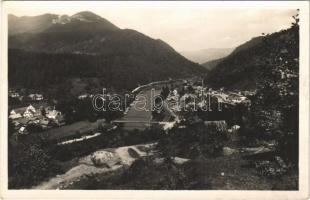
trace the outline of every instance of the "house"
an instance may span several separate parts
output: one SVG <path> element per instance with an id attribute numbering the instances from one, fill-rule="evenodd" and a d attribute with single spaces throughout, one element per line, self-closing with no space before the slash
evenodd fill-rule
<path id="1" fill-rule="evenodd" d="M 16 98 L 20 97 L 19 93 L 15 92 L 9 92 L 9 97 Z"/>
<path id="2" fill-rule="evenodd" d="M 227 131 L 227 124 L 225 120 L 220 120 L 218 121 L 204 121 L 204 125 L 208 127 L 209 128 L 214 128 L 218 131 L 223 132 Z"/>
<path id="3" fill-rule="evenodd" d="M 64 117 L 61 112 L 54 109 L 54 110 L 51 111 L 46 114 L 46 117 L 52 120 L 59 126 L 64 125 L 65 123 Z"/>
<path id="4" fill-rule="evenodd" d="M 81 100 L 87 98 L 88 96 L 88 94 L 81 94 L 83 95 L 79 95 L 78 98 L 79 99 Z"/>
<path id="5" fill-rule="evenodd" d="M 43 95 L 41 94 L 31 94 L 27 96 L 32 100 L 37 101 L 43 100 Z"/>
<path id="6" fill-rule="evenodd" d="M 28 132 L 26 128 L 26 126 L 24 126 L 20 127 L 20 129 L 18 131 L 19 134 L 28 134 Z"/>
<path id="7" fill-rule="evenodd" d="M 9 118 L 13 120 L 18 119 L 22 117 L 22 114 L 18 113 L 17 114 L 15 110 L 12 110 L 10 113 Z"/>
<path id="8" fill-rule="evenodd" d="M 9 118 L 14 119 L 18 119 L 22 117 L 24 113 L 27 109 L 27 107 L 19 107 L 21 108 L 16 108 L 11 110 L 10 113 Z"/>
<path id="9" fill-rule="evenodd" d="M 87 98 L 91 98 L 94 96 L 92 94 L 84 93 L 86 94 L 82 94 L 78 96 L 78 99 L 82 100 Z"/>
<path id="10" fill-rule="evenodd" d="M 46 112 L 46 117 L 50 119 L 55 119 L 63 114 L 61 112 L 54 109 L 52 110 L 48 110 L 47 114 Z"/>
<path id="11" fill-rule="evenodd" d="M 24 117 L 29 118 L 36 116 L 39 116 L 41 113 L 35 109 L 36 108 L 31 105 L 29 105 L 26 109 L 26 110 L 23 114 Z"/>

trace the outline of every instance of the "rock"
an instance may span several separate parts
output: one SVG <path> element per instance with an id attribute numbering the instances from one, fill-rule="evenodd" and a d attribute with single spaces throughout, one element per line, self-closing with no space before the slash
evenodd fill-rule
<path id="1" fill-rule="evenodd" d="M 238 152 L 238 150 L 227 147 L 223 147 L 223 155 L 225 156 L 229 156 L 230 155 Z"/>
<path id="2" fill-rule="evenodd" d="M 121 160 L 113 153 L 108 151 L 98 151 L 92 154 L 91 159 L 93 163 L 95 166 L 99 166 L 103 167 L 104 166 L 111 167 Z"/>

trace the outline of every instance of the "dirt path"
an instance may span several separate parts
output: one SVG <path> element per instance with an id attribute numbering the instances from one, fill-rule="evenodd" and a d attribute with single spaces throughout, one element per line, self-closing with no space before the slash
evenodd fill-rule
<path id="1" fill-rule="evenodd" d="M 137 145 L 120 147 L 115 149 L 110 149 L 106 150 L 106 149 L 99 150 L 96 152 L 108 151 L 113 153 L 115 160 L 120 160 L 120 162 L 115 162 L 112 166 L 108 167 L 102 166 L 104 167 L 99 167 L 94 165 L 91 159 L 92 154 L 84 157 L 80 158 L 78 162 L 78 165 L 72 168 L 65 173 L 52 178 L 47 181 L 43 182 L 37 186 L 33 187 L 33 189 L 60 189 L 72 184 L 76 181 L 79 181 L 81 177 L 86 175 L 106 173 L 107 172 L 116 170 L 126 165 L 130 165 L 134 162 L 136 158 L 134 158 L 127 152 L 130 148 L 136 152 L 140 156 L 145 156 L 147 152 L 144 152 L 138 149 L 137 146 L 142 146 L 148 148 L 152 148 L 153 144 L 140 144 L 142 145 Z"/>

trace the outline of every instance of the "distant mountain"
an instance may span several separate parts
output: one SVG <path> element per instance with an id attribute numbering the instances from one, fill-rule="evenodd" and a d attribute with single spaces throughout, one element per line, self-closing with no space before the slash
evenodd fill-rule
<path id="1" fill-rule="evenodd" d="M 158 39 L 153 39 L 143 34 L 131 29 L 120 29 L 107 20 L 91 12 L 81 12 L 71 16 L 43 15 L 37 17 L 19 17 L 21 18 L 11 16 L 9 22 L 9 27 L 12 31 L 18 22 L 20 25 L 25 18 L 27 18 L 28 22 L 35 19 L 35 25 L 30 25 L 31 29 L 25 25 L 20 27 L 18 31 L 9 36 L 9 83 L 12 85 L 21 85 L 27 87 L 42 87 L 48 84 L 54 84 L 69 78 L 98 78 L 104 85 L 122 89 L 129 89 L 141 84 L 157 80 L 164 80 L 170 78 L 176 78 L 203 74 L 207 71 L 197 64 L 188 60 L 175 51 L 173 48 L 163 41 Z M 48 22 L 44 26 L 42 21 Z"/>
<path id="2" fill-rule="evenodd" d="M 215 68 L 220 63 L 228 56 L 236 53 L 245 49 L 248 49 L 254 46 L 259 44 L 261 42 L 262 38 L 263 37 L 256 37 L 245 43 L 239 46 L 231 52 L 225 56 L 221 57 L 220 58 L 211 60 L 201 64 L 203 67 L 209 71 Z"/>
<path id="3" fill-rule="evenodd" d="M 194 51 L 184 51 L 180 52 L 181 55 L 194 62 L 202 64 L 203 63 L 213 60 L 217 59 L 222 58 L 230 54 L 234 49 L 235 48 L 208 48 L 210 49 L 205 49 Z"/>
<path id="4" fill-rule="evenodd" d="M 289 51 L 286 46 L 288 46 L 287 42 L 293 41 L 297 43 L 300 41 L 296 41 L 299 33 L 296 29 L 291 28 L 289 29 L 280 31 L 269 35 L 256 37 L 245 43 L 236 48 L 231 54 L 224 58 L 219 60 L 214 61 L 204 64 L 204 66 L 211 69 L 206 78 L 206 83 L 215 88 L 224 87 L 234 89 L 254 89 L 257 87 L 257 83 L 258 79 L 263 79 L 260 74 L 260 70 L 274 59 L 278 58 L 280 59 L 281 55 Z"/>
<path id="5" fill-rule="evenodd" d="M 221 58 L 209 61 L 202 64 L 201 65 L 206 69 L 209 71 L 210 71 L 214 68 L 222 61 L 226 58 L 224 57 L 225 58 Z"/>

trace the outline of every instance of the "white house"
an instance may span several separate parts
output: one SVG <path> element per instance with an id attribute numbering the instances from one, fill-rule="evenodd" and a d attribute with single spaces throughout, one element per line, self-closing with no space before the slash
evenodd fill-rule
<path id="1" fill-rule="evenodd" d="M 20 129 L 18 131 L 19 134 L 28 134 L 28 132 L 25 126 L 24 126 L 20 127 Z"/>
<path id="2" fill-rule="evenodd" d="M 32 100 L 34 100 L 38 101 L 43 100 L 43 95 L 41 94 L 31 94 L 27 96 Z"/>
<path id="3" fill-rule="evenodd" d="M 19 93 L 15 92 L 9 92 L 9 96 L 13 98 L 17 98 L 20 97 Z"/>
<path id="4" fill-rule="evenodd" d="M 64 125 L 65 124 L 64 117 L 61 112 L 54 109 L 54 110 L 51 111 L 46 114 L 46 117 L 52 120 L 60 126 L 60 125 Z"/>
<path id="5" fill-rule="evenodd" d="M 23 114 L 24 117 L 29 118 L 39 115 L 40 113 L 36 111 L 36 109 L 31 105 L 29 105 L 26 109 L 26 110 Z"/>
<path id="6" fill-rule="evenodd" d="M 78 99 L 83 100 L 81 99 L 85 99 L 89 97 L 91 98 L 94 96 L 86 93 L 84 94 L 82 94 L 78 96 Z"/>
<path id="7" fill-rule="evenodd" d="M 54 109 L 55 110 L 49 111 L 50 112 L 46 113 L 46 117 L 50 119 L 55 119 L 63 114 L 61 112 Z"/>
<path id="8" fill-rule="evenodd" d="M 22 114 L 18 113 L 17 114 L 15 110 L 12 110 L 10 113 L 9 118 L 14 120 L 15 119 L 21 118 L 22 116 Z"/>

